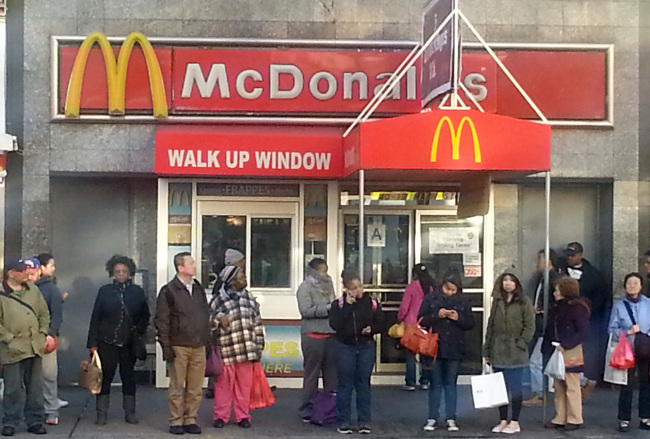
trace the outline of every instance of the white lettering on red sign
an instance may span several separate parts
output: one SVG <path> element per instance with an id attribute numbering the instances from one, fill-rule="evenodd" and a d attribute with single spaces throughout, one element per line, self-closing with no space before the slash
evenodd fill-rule
<path id="1" fill-rule="evenodd" d="M 255 159 L 253 163 L 257 169 L 290 170 L 313 170 L 326 171 L 330 170 L 332 154 L 328 153 L 259 151 L 254 151 Z M 168 152 L 169 166 L 173 168 L 221 168 L 218 158 L 221 151 L 217 150 L 210 150 L 206 151 L 200 150 L 170 149 Z M 226 157 L 225 166 L 232 169 L 237 168 L 242 169 L 250 162 L 251 156 L 249 151 L 243 150 L 225 151 Z"/>
<path id="2" fill-rule="evenodd" d="M 344 72 L 341 79 L 331 72 L 325 71 L 319 71 L 312 75 L 309 79 L 307 88 L 312 97 L 321 101 L 329 100 L 335 97 L 342 80 L 344 100 L 354 100 L 353 91 L 356 82 L 360 100 L 367 100 L 369 93 L 368 75 L 363 72 Z M 231 90 L 226 65 L 221 63 L 213 63 L 206 77 L 199 63 L 187 63 L 181 93 L 181 98 L 190 98 L 195 84 L 201 98 L 206 99 L 213 98 L 216 89 L 220 99 L 231 99 Z M 291 64 L 270 64 L 269 69 L 269 75 L 270 81 L 268 93 L 268 98 L 277 100 L 294 99 L 300 96 L 305 90 L 305 76 L 298 66 Z M 262 73 L 254 69 L 245 69 L 238 74 L 235 81 L 235 92 L 242 98 L 251 100 L 260 98 L 264 92 L 262 85 L 263 78 Z M 416 67 L 411 67 L 408 71 L 406 77 L 406 99 L 411 101 L 417 98 L 417 74 Z M 395 100 L 401 100 L 400 86 L 395 86 L 387 98 Z M 375 80 L 388 80 L 393 73 L 386 72 L 375 75 Z M 291 83 L 290 87 L 280 88 L 280 77 L 288 77 Z M 375 85 L 372 91 L 374 95 L 379 94 L 386 83 Z M 247 89 L 247 79 L 249 84 Z"/>

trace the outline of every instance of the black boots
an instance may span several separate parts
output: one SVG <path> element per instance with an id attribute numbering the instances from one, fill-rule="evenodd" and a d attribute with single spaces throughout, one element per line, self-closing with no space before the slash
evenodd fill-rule
<path id="1" fill-rule="evenodd" d="M 125 416 L 125 421 L 130 424 L 138 424 L 138 420 L 135 414 L 136 403 L 136 399 L 135 395 L 130 396 L 126 395 L 123 395 L 123 405 Z"/>
<path id="2" fill-rule="evenodd" d="M 104 395 L 100 394 L 96 396 L 96 410 L 97 414 L 96 425 L 105 425 L 107 422 L 107 418 L 110 401 L 110 395 L 108 394 Z"/>

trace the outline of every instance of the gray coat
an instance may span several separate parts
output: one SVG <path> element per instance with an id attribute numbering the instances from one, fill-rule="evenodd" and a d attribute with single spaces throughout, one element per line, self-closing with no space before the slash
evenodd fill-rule
<path id="1" fill-rule="evenodd" d="M 335 332 L 330 326 L 328 321 L 330 303 L 336 299 L 331 278 L 328 276 L 323 276 L 312 269 L 308 268 L 308 273 L 305 279 L 296 292 L 299 311 L 302 317 L 301 322 L 301 333 L 303 334 L 312 332 L 317 333 L 333 333 Z"/>

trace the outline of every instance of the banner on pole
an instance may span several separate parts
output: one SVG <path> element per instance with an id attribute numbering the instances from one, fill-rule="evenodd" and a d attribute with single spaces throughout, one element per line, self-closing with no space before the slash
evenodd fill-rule
<path id="1" fill-rule="evenodd" d="M 422 60 L 421 83 L 422 107 L 426 107 L 426 105 L 437 97 L 451 90 L 454 82 L 454 70 L 453 66 L 454 52 L 459 46 L 455 40 L 455 21 L 452 17 L 448 22 L 424 51 Z M 435 33 L 438 28 L 455 9 L 457 0 L 431 0 L 424 6 L 423 19 L 423 44 Z"/>

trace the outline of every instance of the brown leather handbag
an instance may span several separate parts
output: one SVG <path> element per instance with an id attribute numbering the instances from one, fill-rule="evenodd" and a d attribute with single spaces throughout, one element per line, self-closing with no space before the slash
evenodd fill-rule
<path id="1" fill-rule="evenodd" d="M 80 366 L 79 383 L 80 386 L 90 391 L 91 394 L 95 395 L 101 392 L 103 373 L 102 374 L 101 362 L 98 353 L 95 351 L 90 361 L 85 360 L 81 362 Z"/>
<path id="2" fill-rule="evenodd" d="M 418 354 L 431 357 L 435 359 L 437 356 L 439 335 L 432 332 L 432 328 L 426 331 L 419 326 L 421 319 L 419 319 L 417 325 L 407 325 L 404 330 L 404 334 L 400 340 L 401 345 Z"/>

